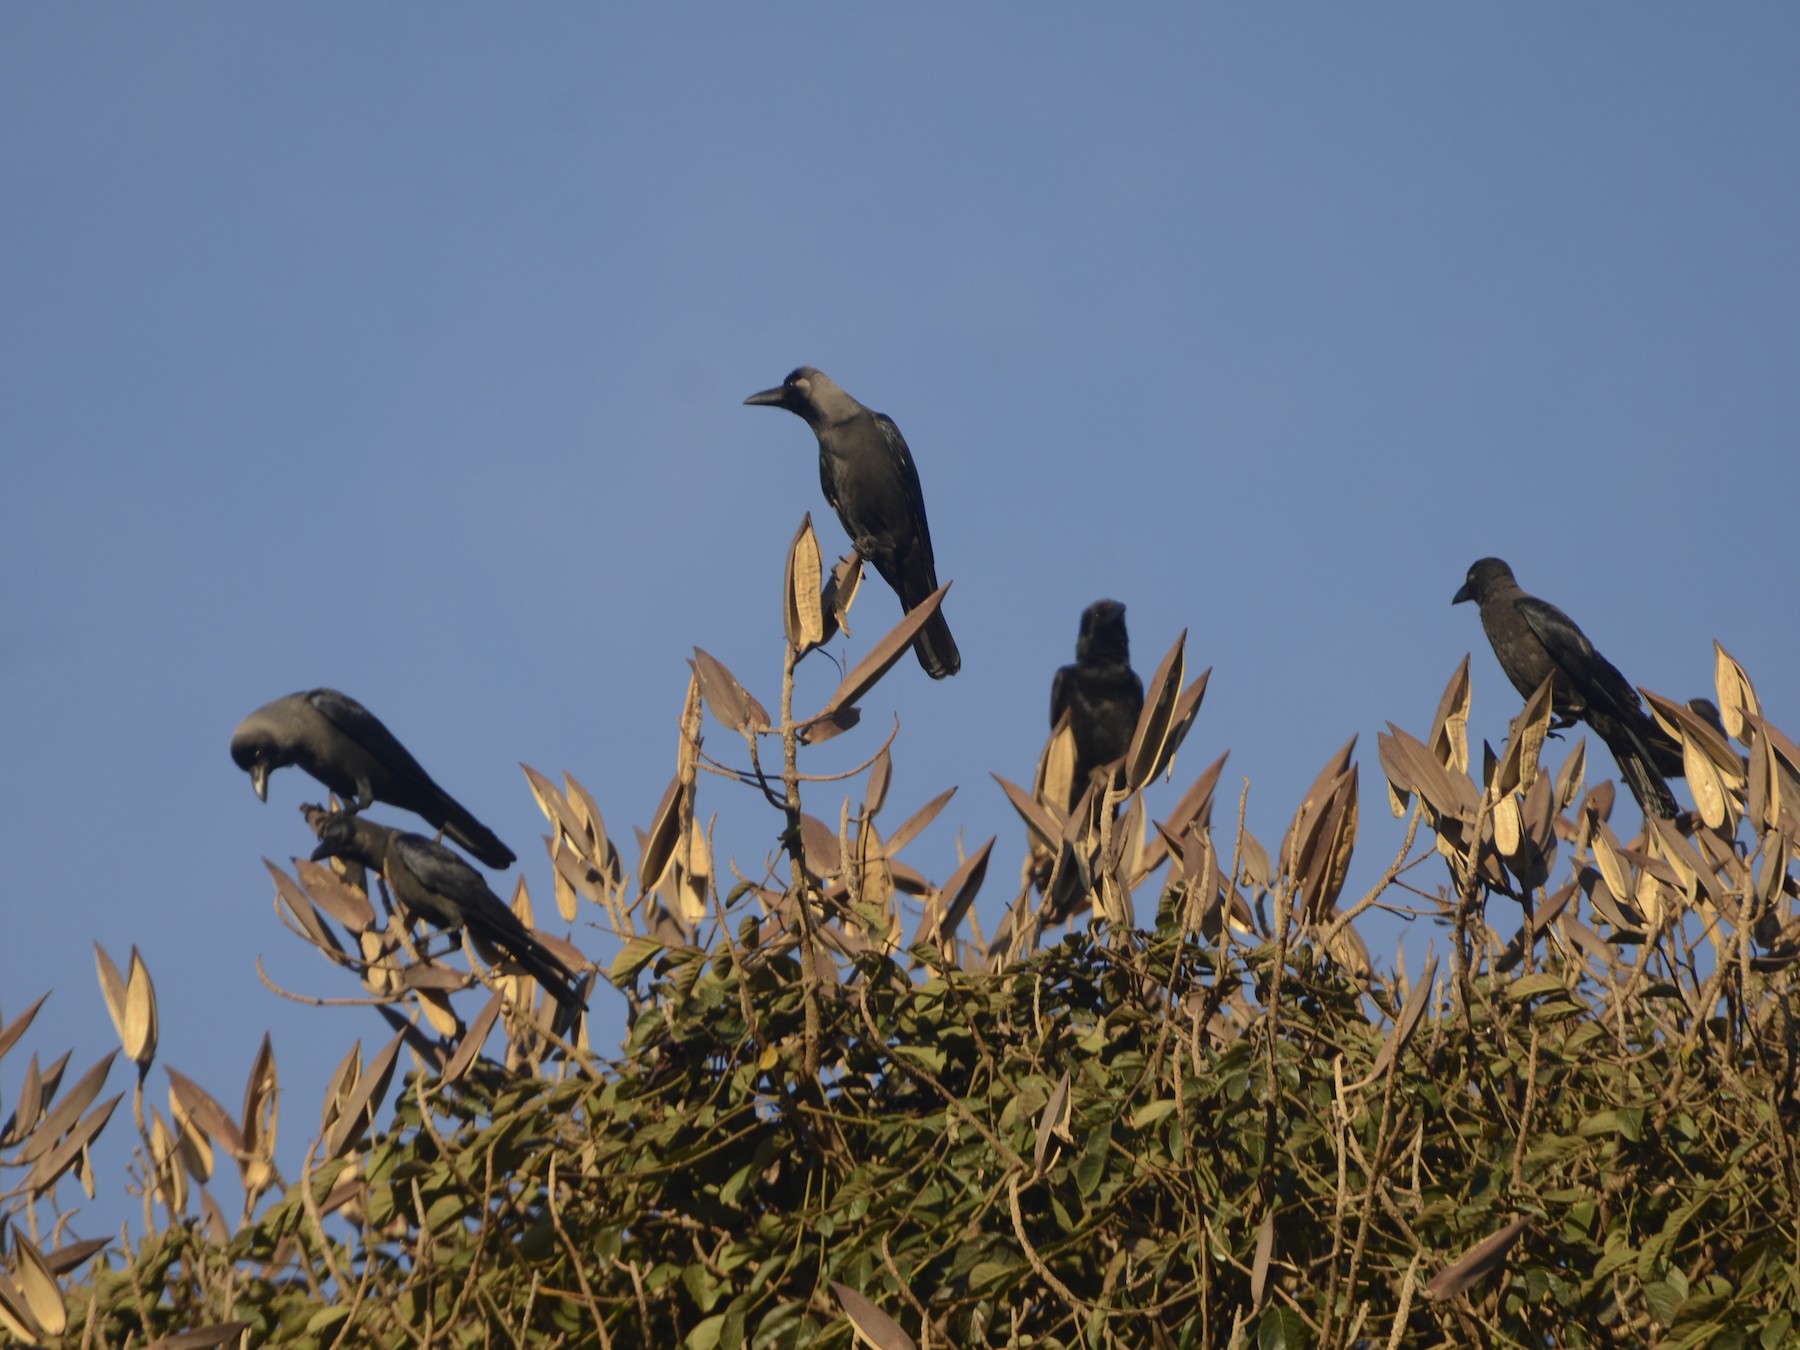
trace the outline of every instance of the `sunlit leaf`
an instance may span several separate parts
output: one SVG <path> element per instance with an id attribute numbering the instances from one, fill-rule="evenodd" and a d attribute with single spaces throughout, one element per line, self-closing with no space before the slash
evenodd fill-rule
<path id="1" fill-rule="evenodd" d="M 1715 681 L 1720 717 L 1728 735 L 1741 742 L 1746 740 L 1746 713 L 1760 718 L 1761 706 L 1750 679 L 1742 666 L 1715 640 Z"/>
<path id="2" fill-rule="evenodd" d="M 1127 787 L 1136 790 L 1151 781 L 1162 762 L 1164 747 L 1169 737 L 1185 674 L 1185 640 L 1187 633 L 1184 629 L 1145 685 L 1145 700 L 1125 758 Z M 1205 684 L 1197 680 L 1203 693 Z"/>
<path id="3" fill-rule="evenodd" d="M 784 578 L 784 626 L 788 644 L 800 652 L 823 641 L 825 632 L 820 596 L 822 562 L 817 540 L 807 512 L 790 545 Z"/>

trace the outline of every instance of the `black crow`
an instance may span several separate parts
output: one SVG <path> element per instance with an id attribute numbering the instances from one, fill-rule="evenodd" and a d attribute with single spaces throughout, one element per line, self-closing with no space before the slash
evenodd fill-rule
<path id="1" fill-rule="evenodd" d="M 1559 728 L 1579 719 L 1590 726 L 1611 751 L 1626 782 L 1645 814 L 1673 818 L 1678 809 L 1658 764 L 1667 760 L 1663 744 L 1670 738 L 1661 733 L 1628 680 L 1600 654 L 1579 627 L 1560 609 L 1521 590 L 1509 566 L 1495 557 L 1475 561 L 1452 603 L 1477 602 L 1481 621 L 1500 666 L 1522 696 L 1529 697 L 1546 677 L 1554 677 L 1552 692 L 1554 717 Z"/>
<path id="2" fill-rule="evenodd" d="M 910 611 L 938 589 L 932 546 L 918 473 L 904 438 L 891 418 L 866 408 L 815 368 L 803 366 L 793 371 L 781 386 L 751 395 L 745 404 L 785 408 L 807 421 L 819 442 L 821 487 L 859 555 L 871 564 Z M 960 668 L 960 655 L 940 609 L 920 630 L 913 647 L 921 665 L 934 680 L 955 674 Z"/>
<path id="3" fill-rule="evenodd" d="M 1122 758 L 1128 750 L 1145 701 L 1141 678 L 1131 669 L 1124 604 L 1107 598 L 1090 605 L 1082 614 L 1074 664 L 1059 668 L 1052 685 L 1050 718 L 1053 727 L 1067 710 L 1075 745 L 1075 764 L 1069 806 L 1082 795 L 1093 772 Z"/>
<path id="4" fill-rule="evenodd" d="M 250 775 L 258 797 L 266 801 L 268 775 L 289 764 L 300 766 L 357 812 L 378 800 L 419 815 L 490 867 L 505 868 L 517 861 L 513 852 L 437 784 L 379 719 L 354 699 L 335 690 L 322 688 L 288 695 L 258 708 L 238 725 L 231 740 L 233 762 Z"/>
<path id="5" fill-rule="evenodd" d="M 385 874 L 395 900 L 410 915 L 445 930 L 467 927 L 471 934 L 506 953 L 566 1008 L 585 1007 L 576 990 L 577 976 L 556 956 L 542 945 L 503 901 L 491 891 L 483 877 L 455 852 L 424 836 L 399 831 L 352 813 L 340 811 L 318 820 L 319 844 L 310 857 L 317 863 L 333 856 Z"/>

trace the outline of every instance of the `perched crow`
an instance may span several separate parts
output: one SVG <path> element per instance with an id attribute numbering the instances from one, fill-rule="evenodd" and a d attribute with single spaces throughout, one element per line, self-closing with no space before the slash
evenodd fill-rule
<path id="1" fill-rule="evenodd" d="M 385 874 L 396 902 L 410 915 L 448 931 L 466 926 L 472 935 L 505 952 L 566 1008 L 585 1007 L 575 988 L 577 978 L 565 964 L 533 937 L 516 914 L 492 892 L 480 874 L 453 851 L 423 836 L 399 831 L 343 810 L 318 820 L 319 845 L 310 856 L 315 863 L 334 856 Z"/>
<path id="2" fill-rule="evenodd" d="M 804 365 L 791 373 L 780 387 L 750 395 L 745 404 L 784 408 L 804 419 L 818 438 L 822 489 L 859 555 L 873 566 L 909 611 L 938 589 L 931 541 L 918 473 L 903 436 L 892 420 L 863 406 L 818 370 Z M 920 630 L 913 648 L 922 667 L 934 680 L 955 674 L 960 668 L 960 655 L 940 609 Z"/>
<path id="3" fill-rule="evenodd" d="M 1125 756 L 1144 704 L 1143 682 L 1130 666 L 1124 604 L 1107 598 L 1091 604 L 1082 614 L 1074 664 L 1059 668 L 1053 682 L 1051 697 L 1051 723 L 1053 727 L 1067 710 L 1076 751 L 1070 806 L 1085 790 L 1091 773 Z"/>
<path id="4" fill-rule="evenodd" d="M 1475 561 L 1452 602 L 1477 601 L 1482 623 L 1501 668 L 1522 696 L 1529 697 L 1546 677 L 1553 676 L 1552 698 L 1557 727 L 1584 720 L 1608 747 L 1643 813 L 1672 819 L 1678 811 L 1658 762 L 1666 763 L 1666 736 L 1649 716 L 1631 683 L 1596 650 L 1580 628 L 1560 609 L 1521 590 L 1509 566 L 1495 557 Z"/>
<path id="5" fill-rule="evenodd" d="M 267 779 L 274 770 L 291 764 L 300 766 L 357 811 L 378 800 L 415 813 L 459 843 L 484 864 L 497 868 L 511 867 L 516 857 L 489 829 L 439 787 L 383 723 L 353 698 L 334 690 L 321 688 L 292 694 L 262 706 L 238 724 L 231 741 L 231 758 L 250 775 L 258 797 L 267 801 Z"/>

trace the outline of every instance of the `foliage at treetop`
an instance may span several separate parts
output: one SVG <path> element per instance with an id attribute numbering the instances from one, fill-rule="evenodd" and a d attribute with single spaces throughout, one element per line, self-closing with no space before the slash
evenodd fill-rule
<path id="1" fill-rule="evenodd" d="M 859 703 L 902 655 L 941 591 L 874 646 L 816 715 L 794 715 L 794 666 L 843 627 L 859 578 L 854 560 L 826 573 L 808 523 L 788 553 L 781 711 L 773 718 L 720 662 L 696 649 L 675 774 L 628 870 L 588 792 L 526 771 L 547 820 L 554 900 L 565 924 L 590 904 L 617 938 L 604 973 L 630 1010 L 626 1044 L 601 1056 L 525 976 L 472 950 L 463 970 L 391 912 L 380 880 L 302 862 L 270 871 L 292 930 L 358 978 L 393 1039 L 345 1054 L 299 1176 L 276 1171 L 276 1060 L 266 1039 L 235 1117 L 201 1084 L 167 1068 L 168 1115 L 152 1101 L 158 1041 L 150 972 L 98 949 L 102 989 L 131 1063 L 143 1229 L 132 1245 L 80 1239 L 64 1193 L 97 1185 L 87 1152 L 124 1095 L 99 1100 L 117 1052 L 66 1086 L 63 1059 L 26 1068 L 0 1136 L 0 1326 L 21 1345 L 206 1346 L 1079 1346 L 1786 1345 L 1800 1298 L 1800 1217 L 1794 1144 L 1800 750 L 1764 717 L 1747 675 L 1719 648 L 1715 672 L 1725 736 L 1668 699 L 1651 706 L 1684 750 L 1695 811 L 1622 841 L 1611 827 L 1612 784 L 1587 785 L 1584 742 L 1547 767 L 1548 687 L 1526 702 L 1507 745 L 1471 769 L 1466 658 L 1422 738 L 1391 725 L 1377 745 L 1386 794 L 1406 841 L 1365 896 L 1341 903 L 1361 805 L 1352 743 L 1330 758 L 1273 850 L 1246 831 L 1244 798 L 1216 803 L 1222 756 L 1167 805 L 1151 805 L 1199 716 L 1207 677 L 1188 678 L 1180 639 L 1150 679 L 1138 732 L 1117 774 L 1097 774 L 1072 810 L 1067 728 L 1052 736 L 1031 789 L 1000 781 L 1026 830 L 1018 890 L 992 939 L 975 923 L 996 840 L 935 885 L 900 857 L 950 794 L 888 827 L 892 736 L 854 774 L 832 822 L 802 807 L 837 790 L 799 768 L 808 744 L 857 729 Z M 723 805 L 771 811 L 782 844 L 755 873 L 720 864 L 697 804 L 702 775 L 730 778 Z M 1376 905 L 1427 913 L 1442 927 L 1445 956 L 1376 970 L 1352 924 Z M 230 1163 L 244 1182 L 245 1214 L 228 1221 L 207 1186 Z M 736 766 L 705 748 L 706 713 L 745 743 Z M 0 1057 L 21 1042 L 40 1003 L 0 1027 Z M 577 947 L 543 933 L 571 963 L 598 973 Z M 457 996 L 480 986 L 487 998 L 467 1021 Z"/>

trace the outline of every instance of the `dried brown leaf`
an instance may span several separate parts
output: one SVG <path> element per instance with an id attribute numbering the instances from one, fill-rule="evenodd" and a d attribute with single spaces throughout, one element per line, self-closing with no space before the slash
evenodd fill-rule
<path id="1" fill-rule="evenodd" d="M 21 1185 L 35 1197 L 43 1196 L 66 1170 L 77 1163 L 86 1148 L 104 1127 L 122 1097 L 123 1093 L 117 1094 L 98 1105 L 71 1130 L 55 1148 L 41 1155 Z"/>
<path id="2" fill-rule="evenodd" d="M 935 819 L 957 790 L 953 787 L 938 794 L 899 826 L 888 839 L 886 852 L 890 860 L 894 858 Z"/>
<path id="3" fill-rule="evenodd" d="M 884 746 L 877 756 L 870 769 L 865 790 L 864 810 L 871 817 L 876 815 L 884 804 L 891 779 L 892 767 L 889 749 Z"/>
<path id="4" fill-rule="evenodd" d="M 29 1027 L 50 994 L 46 993 L 38 998 L 28 1009 L 0 1030 L 0 1058 L 3 1058 Z"/>
<path id="5" fill-rule="evenodd" d="M 1438 1272 L 1423 1290 L 1431 1301 L 1445 1300 L 1465 1290 L 1500 1266 L 1509 1250 L 1529 1224 L 1524 1216 L 1516 1216 L 1490 1237 L 1474 1245 Z"/>
<path id="6" fill-rule="evenodd" d="M 1068 1137 L 1068 1127 L 1071 1114 L 1071 1074 L 1066 1070 L 1058 1082 L 1040 1116 L 1036 1131 L 1033 1171 L 1035 1177 L 1041 1177 L 1045 1171 L 1051 1140 L 1054 1136 Z"/>
<path id="7" fill-rule="evenodd" d="M 376 924 L 375 912 L 366 894 L 350 885 L 332 868 L 298 857 L 293 860 L 299 881 L 317 907 L 341 924 L 353 935 L 359 935 Z"/>
<path id="8" fill-rule="evenodd" d="M 951 584 L 946 582 L 907 613 L 848 674 L 814 720 L 823 719 L 855 705 L 911 647 L 919 630 L 938 610 Z"/>
<path id="9" fill-rule="evenodd" d="M 875 1350 L 917 1350 L 915 1342 L 903 1332 L 895 1322 L 863 1295 L 841 1283 L 832 1281 L 831 1288 L 849 1320 L 858 1340 Z"/>
<path id="10" fill-rule="evenodd" d="M 1015 784 L 996 774 L 990 774 L 1002 789 L 1010 803 L 1023 820 L 1034 843 L 1048 850 L 1055 851 L 1062 837 L 1063 828 L 1041 801 L 1035 799 Z"/>
<path id="11" fill-rule="evenodd" d="M 681 836 L 682 802 L 682 778 L 678 775 L 669 784 L 653 816 L 653 824 L 644 839 L 638 867 L 638 888 L 640 896 L 659 887 L 673 859 Z"/>
<path id="12" fill-rule="evenodd" d="M 1259 1229 L 1251 1273 L 1251 1301 L 1253 1309 L 1259 1310 L 1263 1307 L 1268 1271 L 1272 1257 L 1274 1238 L 1274 1210 L 1265 1210 Z"/>
<path id="13" fill-rule="evenodd" d="M 254 1325 L 246 1321 L 231 1321 L 190 1330 L 155 1340 L 145 1350 L 215 1350 L 219 1347 L 236 1343 L 245 1331 Z"/>
<path id="14" fill-rule="evenodd" d="M 1741 742 L 1745 740 L 1747 713 L 1758 718 L 1761 714 L 1760 702 L 1747 674 L 1739 663 L 1715 639 L 1715 681 L 1720 717 L 1729 736 Z"/>
<path id="15" fill-rule="evenodd" d="M 247 1080 L 240 1119 L 246 1158 L 239 1168 L 247 1194 L 253 1197 L 268 1187 L 273 1178 L 273 1162 L 278 1122 L 279 1082 L 270 1038 L 266 1032 L 255 1056 Z"/>
<path id="16" fill-rule="evenodd" d="M 1185 639 L 1188 632 L 1184 628 L 1145 686 L 1145 702 L 1125 758 L 1127 786 L 1135 791 L 1152 780 L 1163 761 L 1163 752 L 1170 735 L 1185 674 Z M 1204 681 L 1196 681 L 1204 693 Z"/>
<path id="17" fill-rule="evenodd" d="M 373 1123 L 391 1079 L 402 1040 L 397 1034 L 363 1071 L 355 1088 L 345 1102 L 327 1140 L 323 1156 L 327 1159 L 340 1157 L 356 1145 Z"/>
<path id="18" fill-rule="evenodd" d="M 767 711 L 741 684 L 728 668 L 702 649 L 694 647 L 694 667 L 706 705 L 723 726 L 739 732 L 768 730 L 770 723 Z"/>
<path id="19" fill-rule="evenodd" d="M 1430 752 L 1441 766 L 1456 774 L 1467 774 L 1470 764 L 1467 734 L 1467 726 L 1472 700 L 1472 691 L 1469 673 L 1469 657 L 1466 653 L 1447 685 L 1433 720 L 1431 733 L 1428 739 Z"/>
<path id="20" fill-rule="evenodd" d="M 1208 667 L 1193 680 L 1182 693 L 1173 712 L 1167 737 L 1151 779 L 1172 773 L 1175 758 L 1196 719 L 1210 679 L 1212 668 Z"/>
<path id="21" fill-rule="evenodd" d="M 170 1081 L 171 1110 L 179 1117 L 189 1120 L 208 1137 L 217 1142 L 235 1157 L 240 1158 L 246 1153 L 243 1137 L 237 1126 L 213 1097 L 187 1077 L 171 1067 L 164 1065 Z"/>
<path id="22" fill-rule="evenodd" d="M 1429 1001 L 1438 966 L 1438 958 L 1432 954 L 1409 991 L 1396 1018 L 1394 1027 L 1377 1056 L 1369 1074 L 1369 1081 L 1377 1080 L 1405 1049 L 1415 1032 Z"/>
<path id="23" fill-rule="evenodd" d="M 119 1052 L 111 1051 L 93 1064 L 29 1133 L 15 1157 L 18 1163 L 30 1162 L 44 1155 L 73 1128 L 81 1114 L 95 1099 L 104 1085 L 112 1064 Z M 23 1123 L 26 1118 L 22 1111 L 17 1118 Z M 25 1106 L 22 1093 L 20 1106 Z M 35 1117 L 37 1108 L 30 1113 Z"/>
<path id="24" fill-rule="evenodd" d="M 15 1231 L 12 1236 L 12 1246 L 17 1257 L 16 1270 L 18 1284 L 34 1320 L 44 1333 L 59 1337 L 67 1328 L 66 1312 L 60 1288 L 37 1247 L 22 1233 Z"/>
<path id="25" fill-rule="evenodd" d="M 987 842 L 962 862 L 946 882 L 936 902 L 928 908 L 913 942 L 954 938 L 957 930 L 973 903 L 983 883 L 995 838 L 991 837 Z"/>
<path id="26" fill-rule="evenodd" d="M 784 575 L 784 627 L 788 643 L 798 651 L 804 651 L 826 639 L 820 599 L 822 556 L 807 512 L 790 545 Z"/>
<path id="27" fill-rule="evenodd" d="M 846 637 L 851 635 L 847 624 L 848 615 L 859 590 L 863 572 L 862 558 L 853 550 L 851 554 L 839 561 L 825 580 L 820 599 L 824 626 L 822 641 L 829 641 L 840 629 Z"/>

